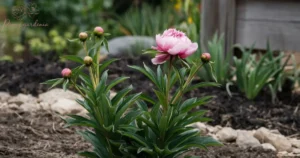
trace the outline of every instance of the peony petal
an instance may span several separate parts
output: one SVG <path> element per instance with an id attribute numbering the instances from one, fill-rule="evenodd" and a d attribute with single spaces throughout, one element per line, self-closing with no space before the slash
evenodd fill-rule
<path id="1" fill-rule="evenodd" d="M 163 63 L 170 58 L 170 55 L 168 54 L 159 54 L 155 56 L 156 57 L 151 60 L 154 65 L 161 64 Z"/>
<path id="2" fill-rule="evenodd" d="M 192 43 L 184 53 L 179 54 L 179 57 L 183 59 L 191 55 L 196 52 L 196 51 L 198 48 L 198 44 L 196 43 Z"/>
<path id="3" fill-rule="evenodd" d="M 170 37 L 163 37 L 159 35 L 156 36 L 157 50 L 162 52 L 166 52 L 177 44 L 179 40 L 178 38 Z"/>
<path id="4" fill-rule="evenodd" d="M 174 47 L 169 50 L 168 51 L 169 54 L 174 55 L 178 55 L 183 53 L 187 50 L 189 45 L 187 43 L 183 42 L 178 42 L 180 43 L 177 43 Z"/>

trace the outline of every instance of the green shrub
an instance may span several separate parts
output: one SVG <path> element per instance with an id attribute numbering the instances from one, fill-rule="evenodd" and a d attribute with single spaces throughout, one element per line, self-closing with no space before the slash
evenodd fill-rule
<path id="1" fill-rule="evenodd" d="M 236 72 L 235 70 L 236 80 L 236 84 L 241 92 L 245 93 L 246 97 L 251 100 L 256 98 L 258 94 L 262 91 L 262 89 L 267 87 L 267 86 L 271 87 L 273 98 L 273 102 L 277 91 L 281 89 L 282 85 L 285 64 L 286 65 L 289 58 L 283 63 L 282 62 L 284 55 L 282 52 L 277 56 L 272 52 L 268 45 L 265 55 L 259 54 L 258 58 L 256 54 L 252 54 L 253 48 L 246 50 L 245 48 L 239 47 L 242 53 L 242 57 L 239 59 L 236 57 L 234 57 L 234 61 Z"/>

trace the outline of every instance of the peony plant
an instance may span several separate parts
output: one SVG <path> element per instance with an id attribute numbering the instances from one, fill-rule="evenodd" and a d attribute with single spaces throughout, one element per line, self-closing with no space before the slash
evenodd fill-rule
<path id="1" fill-rule="evenodd" d="M 104 38 L 110 34 L 104 32 L 103 28 L 97 26 L 92 33 L 85 32 L 81 32 L 77 38 L 69 41 L 78 41 L 82 43 L 86 56 L 83 58 L 76 56 L 63 56 L 63 58 L 79 63 L 80 65 L 72 69 L 68 68 L 63 69 L 61 73 L 63 78 L 54 79 L 44 82 L 44 84 L 51 84 L 50 88 L 62 84 L 64 89 L 66 89 L 70 86 L 74 87 L 79 92 L 83 98 L 82 100 L 76 100 L 81 106 L 85 108 L 87 112 L 87 116 L 71 115 L 66 119 L 66 126 L 79 126 L 88 127 L 90 130 L 81 131 L 77 132 L 92 144 L 94 148 L 93 152 L 88 151 L 78 153 L 82 156 L 94 158 L 107 158 L 122 157 L 124 154 L 120 151 L 120 146 L 125 143 L 121 131 L 127 130 L 132 128 L 130 124 L 139 116 L 144 112 L 141 110 L 130 110 L 130 107 L 136 102 L 140 95 L 140 93 L 136 94 L 129 94 L 134 87 L 130 86 L 120 91 L 114 96 L 110 96 L 110 90 L 119 83 L 129 78 L 127 77 L 121 77 L 111 81 L 108 81 L 108 70 L 105 70 L 110 63 L 116 61 L 116 59 L 111 59 L 100 63 L 100 49 L 104 44 L 108 49 L 106 38 Z M 84 68 L 88 69 L 89 74 L 84 73 Z"/>
<path id="2" fill-rule="evenodd" d="M 151 98 L 148 96 L 143 95 L 141 100 L 137 102 L 138 106 L 144 111 L 143 115 L 139 116 L 136 120 L 135 124 L 137 132 L 133 135 L 128 132 L 122 132 L 123 135 L 135 141 L 126 145 L 126 150 L 135 149 L 131 152 L 137 153 L 138 157 L 156 157 L 171 158 L 176 157 L 194 148 L 206 148 L 208 146 L 222 145 L 219 142 L 210 137 L 200 135 L 200 131 L 190 125 L 196 122 L 205 122 L 211 119 L 204 117 L 206 110 L 193 111 L 193 108 L 200 106 L 208 102 L 212 96 L 205 96 L 207 97 L 185 99 L 185 94 L 190 91 L 197 88 L 207 86 L 218 86 L 218 84 L 212 82 L 192 84 L 192 81 L 197 71 L 202 68 L 204 64 L 210 64 L 210 53 L 203 53 L 193 64 L 188 64 L 184 59 L 191 55 L 196 51 L 198 47 L 197 43 L 192 43 L 190 39 L 182 32 L 175 29 L 168 29 L 161 35 L 156 35 L 156 42 L 157 46 L 145 51 L 145 53 L 154 53 L 156 54 L 152 61 L 153 64 L 158 65 L 163 64 L 163 69 L 159 65 L 155 72 L 146 65 L 144 67 L 130 66 L 132 68 L 142 73 L 150 79 L 156 87 L 153 91 L 157 98 Z M 149 109 L 146 103 L 150 104 L 153 108 Z"/>
<path id="3" fill-rule="evenodd" d="M 111 81 L 107 81 L 108 73 L 107 66 L 117 59 L 112 59 L 102 62 L 99 61 L 100 48 L 103 44 L 108 49 L 106 38 L 109 34 L 104 32 L 103 28 L 97 26 L 92 33 L 84 32 L 80 33 L 78 38 L 70 41 L 81 41 L 87 56 L 83 58 L 75 56 L 63 56 L 67 59 L 81 64 L 73 69 L 66 68 L 61 71 L 62 77 L 44 82 L 52 87 L 62 84 L 65 90 L 71 85 L 82 95 L 83 99 L 76 101 L 86 109 L 87 113 L 86 117 L 75 115 L 70 115 L 66 120 L 66 126 L 81 126 L 88 127 L 88 130 L 77 132 L 93 145 L 93 151 L 87 151 L 78 153 L 82 156 L 93 158 L 111 158 L 128 157 L 132 158 L 147 157 L 167 158 L 177 157 L 183 153 L 195 148 L 205 148 L 208 146 L 221 145 L 219 142 L 210 137 L 200 135 L 200 131 L 192 127 L 191 124 L 200 121 L 210 121 L 204 115 L 206 111 L 202 110 L 198 111 L 192 111 L 192 109 L 208 102 L 211 97 L 196 98 L 185 99 L 184 94 L 196 88 L 207 86 L 217 86 L 217 84 L 212 82 L 204 83 L 191 84 L 196 72 L 205 64 L 210 64 L 210 53 L 203 53 L 196 62 L 189 64 L 184 59 L 193 54 L 198 48 L 197 43 L 193 43 L 184 33 L 174 29 L 167 30 L 161 35 L 156 35 L 156 42 L 157 46 L 145 51 L 148 53 L 156 53 L 151 63 L 158 65 L 156 73 L 145 64 L 143 68 L 138 66 L 128 66 L 146 75 L 155 85 L 156 89 L 152 92 L 156 94 L 156 98 L 152 98 L 142 93 L 130 94 L 133 87 L 129 86 L 120 91 L 114 96 L 110 96 L 110 91 L 115 85 L 129 78 L 127 77 L 121 77 Z M 89 74 L 85 74 L 83 70 L 85 68 L 89 70 Z M 162 69 L 160 65 L 164 65 Z"/>

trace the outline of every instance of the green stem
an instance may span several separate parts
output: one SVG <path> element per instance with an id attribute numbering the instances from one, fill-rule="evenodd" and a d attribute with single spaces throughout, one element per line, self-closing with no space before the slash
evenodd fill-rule
<path id="1" fill-rule="evenodd" d="M 89 68 L 90 78 L 91 78 L 93 85 L 94 89 L 96 89 L 96 85 L 95 78 L 93 74 L 92 68 L 90 66 Z"/>
<path id="2" fill-rule="evenodd" d="M 86 42 L 83 43 L 84 50 L 86 54 L 86 56 L 88 56 L 87 45 L 86 47 Z"/>
<path id="3" fill-rule="evenodd" d="M 185 83 L 182 88 L 182 90 L 177 93 L 173 101 L 172 100 L 172 104 L 176 103 L 178 100 L 183 94 L 183 93 L 187 87 L 191 82 L 195 75 L 198 71 L 203 65 L 202 63 L 201 65 L 200 65 L 197 67 L 195 72 L 191 74 L 189 74 L 189 75 L 186 82 Z"/>
<path id="4" fill-rule="evenodd" d="M 169 103 L 170 97 L 171 82 L 171 78 L 170 80 L 172 69 L 172 56 L 168 64 L 167 81 L 166 94 L 166 98 L 168 103 L 166 108 L 165 108 L 164 112 L 167 112 L 168 110 Z"/>
<path id="5" fill-rule="evenodd" d="M 83 97 L 85 97 L 85 95 L 78 87 L 74 81 L 71 81 L 71 82 L 75 88 L 81 95 Z"/>
<path id="6" fill-rule="evenodd" d="M 106 140 L 108 144 L 108 148 L 110 156 L 110 158 L 114 158 L 112 150 L 111 145 L 107 137 L 106 136 Z"/>

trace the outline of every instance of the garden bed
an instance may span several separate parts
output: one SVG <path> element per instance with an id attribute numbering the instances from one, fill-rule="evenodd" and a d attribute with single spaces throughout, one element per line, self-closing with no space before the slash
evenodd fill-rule
<path id="1" fill-rule="evenodd" d="M 272 104 L 270 96 L 267 92 L 261 93 L 257 99 L 251 102 L 236 90 L 233 97 L 229 97 L 225 89 L 214 87 L 196 89 L 184 97 L 198 97 L 210 95 L 214 96 L 211 102 L 200 108 L 209 110 L 207 115 L 214 120 L 208 123 L 214 125 L 230 126 L 236 129 L 256 129 L 260 127 L 266 127 L 270 129 L 278 129 L 283 134 L 288 136 L 297 134 L 300 129 L 300 112 L 298 103 L 300 102 L 300 93 L 283 92 L 277 96 L 279 96 L 279 100 L 274 104 Z M 37 59 L 30 62 L 14 64 L 5 62 L 0 62 L 0 77 L 2 76 L 0 87 L 0 91 L 10 92 L 13 96 L 19 93 L 29 93 L 35 95 L 47 91 L 48 87 L 40 84 L 40 83 L 49 79 L 60 77 L 60 71 L 65 67 L 74 67 L 75 65 L 71 63 L 67 63 L 45 62 Z M 145 62 L 148 66 L 154 67 L 150 62 L 150 57 L 142 56 L 137 58 L 127 58 L 125 57 L 109 66 L 109 78 L 112 79 L 121 76 L 130 76 L 130 79 L 116 86 L 116 91 L 129 85 L 132 84 L 135 92 L 143 92 L 153 97 L 155 96 L 151 92 L 153 85 L 144 75 L 134 70 L 127 67 L 127 65 L 141 65 Z"/>
<path id="2" fill-rule="evenodd" d="M 75 154 L 80 151 L 92 149 L 90 145 L 81 138 L 75 131 L 81 129 L 77 128 L 63 128 L 64 123 L 60 117 L 56 114 L 48 111 L 26 112 L 15 110 L 1 109 L 0 116 L 0 158 L 26 158 L 30 157 L 35 158 L 57 158 L 61 157 L 66 158 L 80 158 Z M 185 155 L 198 155 L 204 158 L 229 157 L 265 158 L 271 158 L 276 157 L 276 153 L 270 150 L 265 150 L 261 148 L 243 149 L 234 144 L 227 144 L 221 147 L 209 148 L 207 152 L 203 150 L 196 150 L 188 153 Z"/>
<path id="3" fill-rule="evenodd" d="M 18 109 L 14 110 L 7 110 L 2 108 L 0 111 L 0 126 L 1 130 L 0 135 L 0 156 L 6 158 L 17 157 L 21 158 L 30 157 L 44 158 L 51 157 L 63 157 L 70 158 L 77 157 L 76 152 L 92 148 L 79 135 L 75 133 L 76 128 L 62 128 L 64 124 L 57 114 L 48 111 L 28 112 L 24 112 Z M 240 92 L 234 91 L 234 97 L 229 97 L 225 90 L 221 88 L 214 88 L 211 87 L 194 90 L 184 97 L 198 97 L 210 95 L 214 96 L 211 102 L 200 108 L 208 110 L 207 116 L 213 119 L 209 124 L 214 125 L 229 126 L 236 129 L 256 129 L 260 127 L 266 127 L 270 129 L 277 129 L 283 134 L 287 136 L 299 137 L 300 123 L 300 112 L 297 103 L 300 102 L 300 94 L 283 92 L 279 96 L 279 100 L 274 104 L 271 103 L 269 93 L 262 93 L 256 100 L 252 101 L 247 100 Z M 36 96 L 41 93 L 47 91 L 48 87 L 39 83 L 49 79 L 60 77 L 60 71 L 65 67 L 72 67 L 77 66 L 72 63 L 47 62 L 37 59 L 27 63 L 19 63 L 15 64 L 6 62 L 0 62 L 1 81 L 0 86 L 0 91 L 5 91 L 15 95 L 20 93 L 31 94 Z M 142 65 L 144 61 L 149 66 L 154 67 L 150 62 L 149 57 L 142 56 L 137 58 L 123 58 L 109 66 L 109 78 L 112 79 L 121 76 L 130 76 L 131 78 L 123 83 L 115 87 L 116 92 L 117 91 L 131 84 L 135 87 L 135 92 L 143 92 L 155 97 L 150 93 L 153 86 L 145 76 L 127 67 L 127 65 Z M 265 158 L 276 157 L 276 153 L 269 150 L 265 150 L 261 148 L 252 148 L 244 149 L 240 148 L 235 144 L 227 144 L 222 147 L 209 148 L 208 152 L 201 150 L 196 150 L 192 151 L 187 155 L 199 155 L 210 158 L 215 157 L 260 157 Z"/>

